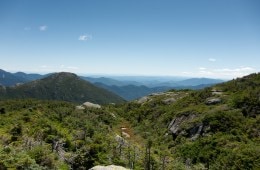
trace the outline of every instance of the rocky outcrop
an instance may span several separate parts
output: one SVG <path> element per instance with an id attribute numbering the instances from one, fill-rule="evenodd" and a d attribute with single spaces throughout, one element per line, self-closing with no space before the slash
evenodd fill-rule
<path id="1" fill-rule="evenodd" d="M 120 135 L 116 135 L 115 138 L 115 139 L 118 143 L 120 146 L 128 146 L 128 142 L 122 137 Z"/>
<path id="2" fill-rule="evenodd" d="M 161 101 L 165 104 L 171 104 L 177 101 L 176 100 L 176 99 L 172 97 L 173 98 L 168 98 Z"/>
<path id="3" fill-rule="evenodd" d="M 100 105 L 89 102 L 85 102 L 84 104 L 83 102 L 83 106 L 87 107 L 88 108 L 96 108 L 100 109 L 102 107 Z"/>
<path id="4" fill-rule="evenodd" d="M 91 170 L 130 170 L 123 167 L 114 165 L 105 166 L 102 166 L 98 165 L 99 166 L 96 166 L 90 169 Z"/>
<path id="5" fill-rule="evenodd" d="M 148 101 L 149 101 L 149 97 L 145 96 L 143 97 L 138 100 L 137 101 L 138 104 L 142 104 Z"/>
<path id="6" fill-rule="evenodd" d="M 78 106 L 76 106 L 76 110 L 84 110 L 86 108 L 81 105 Z"/>
<path id="7" fill-rule="evenodd" d="M 210 105 L 212 105 L 220 103 L 222 100 L 219 98 L 208 98 L 205 103 L 205 104 Z"/>
<path id="8" fill-rule="evenodd" d="M 177 136 L 181 133 L 184 134 L 182 133 L 186 133 L 185 132 L 181 127 L 182 124 L 186 122 L 195 118 L 196 116 L 193 114 L 189 114 L 188 116 L 184 115 L 181 116 L 173 119 L 169 125 L 168 128 L 172 135 L 174 140 L 175 140 Z"/>
<path id="9" fill-rule="evenodd" d="M 204 132 L 204 127 L 203 123 L 200 123 L 189 126 L 183 126 L 185 123 L 186 125 L 190 123 L 195 117 L 196 119 L 196 115 L 192 114 L 188 114 L 190 115 L 183 115 L 179 117 L 173 119 L 169 125 L 168 128 L 174 140 L 176 139 L 178 135 L 182 135 L 187 137 L 191 139 L 192 140 L 196 140 L 201 134 L 202 136 L 203 130 Z"/>
<path id="10" fill-rule="evenodd" d="M 213 96 L 214 95 L 222 95 L 224 93 L 222 91 L 215 88 L 214 88 L 211 90 Z"/>
<path id="11" fill-rule="evenodd" d="M 86 102 L 81 105 L 75 107 L 76 110 L 84 110 L 86 108 L 95 108 L 99 109 L 102 107 L 98 104 L 95 104 L 90 102 Z"/>
<path id="12" fill-rule="evenodd" d="M 198 124 L 200 125 L 197 125 L 193 127 L 189 130 L 189 133 L 191 140 L 195 140 L 202 134 L 203 126 L 204 128 L 203 124 Z"/>
<path id="13" fill-rule="evenodd" d="M 157 92 L 159 93 L 153 93 L 149 95 L 151 96 L 158 96 L 166 94 L 163 92 Z"/>

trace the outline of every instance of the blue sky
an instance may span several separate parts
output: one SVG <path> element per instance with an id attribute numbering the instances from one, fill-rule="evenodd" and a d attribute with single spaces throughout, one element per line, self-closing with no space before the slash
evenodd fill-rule
<path id="1" fill-rule="evenodd" d="M 157 75 L 199 77 L 232 78 L 260 71 L 260 0 L 219 0 L 215 1 L 205 0 L 76 0 L 0 0 L 0 68 L 11 72 L 20 71 L 42 73 L 62 71 L 67 71 L 83 74 L 147 75 Z"/>

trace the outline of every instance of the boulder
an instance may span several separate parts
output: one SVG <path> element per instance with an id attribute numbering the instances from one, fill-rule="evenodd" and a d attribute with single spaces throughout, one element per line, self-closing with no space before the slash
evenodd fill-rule
<path id="1" fill-rule="evenodd" d="M 128 142 L 122 137 L 120 135 L 116 135 L 115 138 L 115 139 L 118 143 L 120 146 L 128 146 Z"/>
<path id="2" fill-rule="evenodd" d="M 142 104 L 148 101 L 150 99 L 146 96 L 145 96 L 141 98 L 137 101 L 138 104 Z"/>
<path id="3" fill-rule="evenodd" d="M 222 95 L 224 93 L 222 91 L 217 89 L 213 88 L 211 91 L 213 95 Z"/>
<path id="4" fill-rule="evenodd" d="M 208 105 L 212 105 L 217 104 L 221 102 L 221 99 L 219 98 L 208 98 L 205 103 Z"/>
<path id="5" fill-rule="evenodd" d="M 84 104 L 83 102 L 83 106 L 87 107 L 88 108 L 96 108 L 100 109 L 102 107 L 100 105 L 89 102 L 85 102 Z"/>
<path id="6" fill-rule="evenodd" d="M 203 128 L 203 124 L 200 124 L 195 126 L 189 130 L 189 134 L 192 141 L 196 140 L 202 133 Z"/>
<path id="7" fill-rule="evenodd" d="M 91 170 L 130 170 L 123 167 L 114 165 L 105 166 L 102 166 L 98 165 L 99 166 L 96 166 L 90 169 Z"/>
<path id="8" fill-rule="evenodd" d="M 168 127 L 168 128 L 172 135 L 174 141 L 179 134 L 184 134 L 182 135 L 186 134 L 185 130 L 181 129 L 181 125 L 185 122 L 189 121 L 195 118 L 197 116 L 193 114 L 188 114 L 190 115 L 185 116 L 187 115 L 183 115 L 172 120 Z"/>
<path id="9" fill-rule="evenodd" d="M 76 106 L 76 110 L 84 110 L 85 108 L 83 106 L 79 105 L 80 106 Z"/>
<path id="10" fill-rule="evenodd" d="M 194 123 L 193 121 L 196 117 L 196 115 L 191 113 L 191 114 L 182 115 L 173 119 L 169 125 L 168 128 L 173 138 L 174 141 L 179 135 L 187 137 L 191 140 L 193 141 L 197 139 L 202 135 L 208 131 L 209 126 L 206 126 L 201 122 Z"/>
<path id="11" fill-rule="evenodd" d="M 175 98 L 166 98 L 168 99 L 164 99 L 162 102 L 165 104 L 171 104 L 177 101 L 176 100 Z"/>
<path id="12" fill-rule="evenodd" d="M 164 92 L 159 92 L 157 93 L 153 93 L 148 96 L 159 96 L 165 94 Z"/>

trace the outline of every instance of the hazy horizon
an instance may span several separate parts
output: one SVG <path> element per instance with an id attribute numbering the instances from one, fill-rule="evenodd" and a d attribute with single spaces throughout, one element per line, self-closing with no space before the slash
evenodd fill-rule
<path id="1" fill-rule="evenodd" d="M 129 74 L 118 74 L 96 73 L 98 74 L 92 73 L 78 73 L 70 71 L 43 72 L 30 72 L 20 70 L 16 71 L 5 70 L 0 68 L 0 70 L 3 70 L 13 74 L 20 72 L 28 74 L 36 74 L 43 75 L 55 73 L 59 73 L 64 72 L 71 73 L 75 74 L 79 76 L 96 78 L 100 78 L 104 77 L 105 78 L 109 78 L 117 80 L 129 81 L 132 79 L 137 79 L 142 78 L 143 80 L 147 79 L 152 80 L 158 80 L 162 81 L 167 80 L 174 80 L 178 81 L 190 79 L 195 78 L 200 78 L 217 79 L 227 81 L 232 79 L 234 78 L 224 78 L 201 76 L 189 76 L 185 75 L 181 76 L 175 75 L 155 75 Z M 237 77 L 235 78 L 239 78 L 241 77 Z"/>
<path id="2" fill-rule="evenodd" d="M 54 1 L 48 0 L 42 1 L 26 0 L 1 0 L 0 5 L 0 44 L 1 48 L 0 53 L 1 60 L 0 68 L 9 72 L 46 73 L 66 71 L 82 75 L 103 75 L 142 76 L 168 76 L 191 77 L 202 77 L 224 79 L 231 79 L 260 71 L 260 1 L 256 0 L 247 1 L 243 0 L 234 1 L 230 0 L 209 1 L 205 0 L 197 1 L 188 0 L 184 1 L 166 0 L 162 1 L 156 0 L 147 0 L 139 1 L 135 0 L 87 1 L 82 0 L 76 1 Z"/>

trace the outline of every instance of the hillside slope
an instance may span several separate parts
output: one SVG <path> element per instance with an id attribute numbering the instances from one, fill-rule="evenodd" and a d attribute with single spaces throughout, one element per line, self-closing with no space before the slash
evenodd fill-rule
<path id="1" fill-rule="evenodd" d="M 88 108 L 81 110 L 75 109 L 75 104 L 58 101 L 50 101 L 28 100 L 12 100 L 0 101 L 0 169 L 35 169 L 39 170 L 50 169 L 61 169 L 65 170 L 74 169 L 89 169 L 94 166 L 100 164 L 109 164 L 113 162 L 118 164 L 119 152 L 116 148 L 118 142 L 115 140 L 116 134 L 111 127 L 117 125 L 119 119 L 113 118 L 107 109 L 92 109 Z"/>
<path id="2" fill-rule="evenodd" d="M 52 101 L 24 100 L 8 100 L 0 101 L 0 169 L 88 169 L 97 165 L 118 165 L 138 170 L 155 169 L 171 170 L 176 169 L 193 169 L 197 170 L 206 169 L 214 170 L 225 169 L 260 169 L 260 74 L 253 74 L 248 76 L 197 91 L 187 90 L 173 90 L 162 93 L 155 93 L 137 100 L 119 105 L 108 105 L 101 108 L 81 108 L 71 103 Z"/>
<path id="3" fill-rule="evenodd" d="M 87 101 L 100 104 L 115 103 L 120 103 L 124 101 L 122 98 L 104 89 L 97 87 L 90 83 L 81 79 L 74 74 L 68 73 L 62 72 L 64 73 L 56 73 L 49 76 L 45 78 L 27 83 L 18 86 L 12 87 L 2 87 L 0 90 L 0 94 L 2 99 L 25 98 L 33 98 L 49 100 L 60 100 L 73 102 L 80 103 Z"/>
<path id="4" fill-rule="evenodd" d="M 163 157 L 167 160 L 172 159 L 179 160 L 174 168 L 170 163 L 164 162 L 164 168 L 169 169 L 186 169 L 187 167 L 193 169 L 260 169 L 260 74 L 253 74 L 248 76 L 231 81 L 198 91 L 173 91 L 151 95 L 129 103 L 124 106 L 124 109 L 119 111 L 123 117 L 131 123 L 137 134 L 140 134 L 146 141 L 150 141 L 151 152 L 158 154 L 152 154 L 151 159 L 155 160 L 159 157 Z M 160 160 L 156 166 L 162 168 Z"/>

